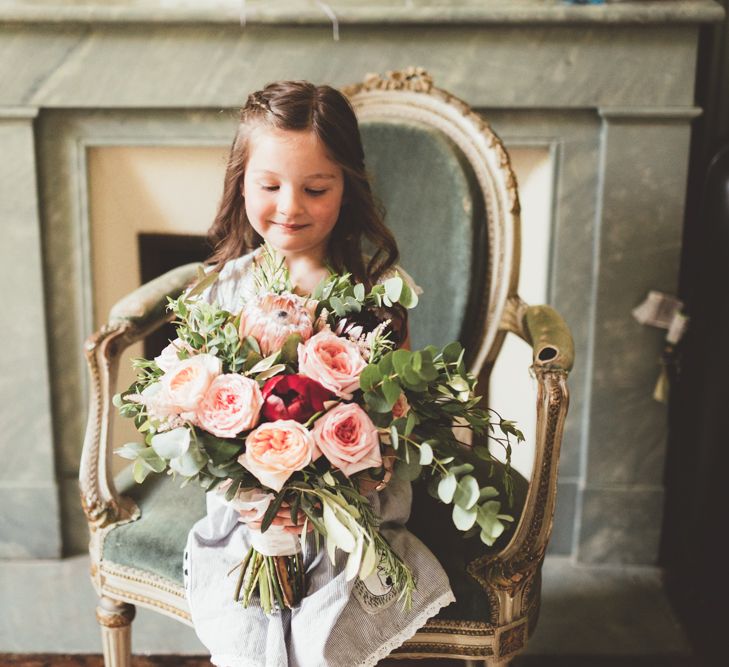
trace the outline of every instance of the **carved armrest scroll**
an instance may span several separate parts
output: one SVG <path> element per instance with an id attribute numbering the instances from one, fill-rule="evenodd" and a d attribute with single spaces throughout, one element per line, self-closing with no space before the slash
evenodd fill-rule
<path id="1" fill-rule="evenodd" d="M 570 371 L 574 360 L 574 343 L 569 329 L 562 317 L 554 308 L 544 305 L 531 306 L 522 301 L 518 296 L 512 296 L 507 302 L 500 328 L 516 334 L 532 346 L 534 368 Z"/>
<path id="2" fill-rule="evenodd" d="M 87 339 L 84 347 L 90 374 L 89 414 L 80 465 L 79 478 L 82 506 L 92 529 L 134 517 L 137 510 L 132 502 L 119 496 L 114 485 L 111 472 L 111 456 L 110 429 L 120 356 L 127 347 L 152 332 L 170 319 L 166 309 L 167 297 L 177 298 L 195 277 L 198 264 L 190 264 L 175 269 L 140 287 L 119 301 L 111 310 L 109 322 Z"/>
<path id="3" fill-rule="evenodd" d="M 574 343 L 569 329 L 563 319 L 555 309 L 545 305 L 529 306 L 526 310 L 524 317 L 524 325 L 533 349 L 533 359 L 535 368 L 570 371 L 573 365 L 574 357 Z"/>

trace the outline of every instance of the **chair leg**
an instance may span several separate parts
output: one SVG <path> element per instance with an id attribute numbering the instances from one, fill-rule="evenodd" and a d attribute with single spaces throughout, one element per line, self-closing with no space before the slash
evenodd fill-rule
<path id="1" fill-rule="evenodd" d="M 96 609 L 96 616 L 101 628 L 104 662 L 105 667 L 131 667 L 131 625 L 135 615 L 135 609 L 133 605 L 116 601 L 102 596 Z"/>

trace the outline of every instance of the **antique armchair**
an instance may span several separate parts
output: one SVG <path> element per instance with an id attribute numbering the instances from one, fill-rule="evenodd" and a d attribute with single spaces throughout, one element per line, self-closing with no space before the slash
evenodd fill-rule
<path id="1" fill-rule="evenodd" d="M 536 456 L 530 481 L 517 478 L 514 526 L 491 548 L 461 538 L 443 507 L 418 490 L 409 527 L 434 551 L 448 572 L 457 600 L 392 654 L 392 658 L 453 658 L 486 665 L 507 664 L 524 646 L 535 625 L 539 607 L 541 566 L 552 527 L 560 446 L 568 402 L 567 377 L 574 356 L 571 336 L 561 317 L 549 306 L 527 306 L 517 294 L 520 229 L 517 186 L 506 149 L 484 120 L 461 101 L 434 86 L 426 71 L 413 69 L 369 78 L 346 90 L 360 118 L 369 168 L 403 252 L 403 263 L 427 291 L 412 320 L 413 344 L 442 343 L 458 336 L 471 352 L 470 367 L 484 388 L 506 332 L 516 334 L 534 348 L 532 370 L 538 382 Z M 126 346 L 147 336 L 170 318 L 165 311 L 166 296 L 177 296 L 195 275 L 195 264 L 173 270 L 136 290 L 113 306 L 108 324 L 87 339 L 86 352 L 92 380 L 89 419 L 80 468 L 81 497 L 90 528 L 91 577 L 100 599 L 97 609 L 107 667 L 129 666 L 134 605 L 141 605 L 190 624 L 183 586 L 183 549 L 187 531 L 205 512 L 203 492 L 191 485 L 182 488 L 167 479 L 149 479 L 139 487 L 123 476 L 112 479 L 110 432 L 119 355 Z"/>

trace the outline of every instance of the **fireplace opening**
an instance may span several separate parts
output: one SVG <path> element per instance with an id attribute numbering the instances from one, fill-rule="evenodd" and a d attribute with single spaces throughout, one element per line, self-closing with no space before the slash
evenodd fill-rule
<path id="1" fill-rule="evenodd" d="M 145 284 L 171 270 L 185 264 L 203 261 L 211 254 L 212 250 L 205 236 L 199 235 L 160 233 L 139 233 L 137 237 L 141 282 Z M 170 324 L 166 324 L 145 339 L 144 344 L 144 357 L 150 359 L 158 355 L 161 351 L 176 334 L 174 327 Z"/>

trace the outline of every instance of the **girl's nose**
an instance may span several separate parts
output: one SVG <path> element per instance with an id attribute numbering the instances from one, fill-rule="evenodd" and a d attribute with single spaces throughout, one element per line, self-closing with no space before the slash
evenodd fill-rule
<path id="1" fill-rule="evenodd" d="M 279 214 L 289 219 L 293 218 L 302 212 L 303 208 L 301 198 L 301 194 L 293 188 L 286 188 L 281 190 L 280 190 L 277 207 Z"/>

